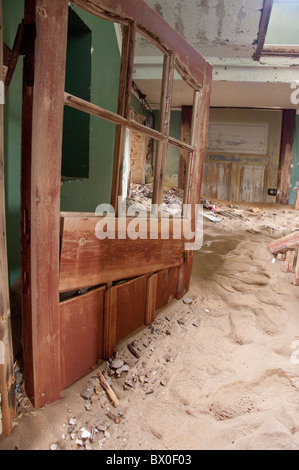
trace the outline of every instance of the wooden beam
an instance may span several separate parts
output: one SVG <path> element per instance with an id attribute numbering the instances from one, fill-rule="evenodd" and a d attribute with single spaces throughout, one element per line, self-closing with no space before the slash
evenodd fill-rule
<path id="1" fill-rule="evenodd" d="M 293 146 L 295 129 L 296 115 L 296 109 L 290 109 L 288 110 L 283 110 L 282 130 L 281 137 L 280 158 L 279 162 L 278 177 L 278 188 L 276 202 L 279 204 L 287 205 L 289 201 L 289 196 L 291 185 L 291 168 L 293 156 Z"/>
<path id="2" fill-rule="evenodd" d="M 0 426 L 5 434 L 9 436 L 12 430 L 12 424 L 16 414 L 15 385 L 13 365 L 13 353 L 11 327 L 11 319 L 9 295 L 9 286 L 7 256 L 6 231 L 5 200 L 4 160 L 4 137 L 3 100 L 0 104 L 0 384 L 2 419 Z M 0 71 L 3 67 L 3 33 L 2 10 L 2 0 L 0 0 Z M 4 95 L 0 96 L 4 101 Z"/>
<path id="3" fill-rule="evenodd" d="M 254 61 L 255 60 L 259 60 L 262 54 L 263 49 L 266 35 L 269 23 L 273 5 L 273 0 L 264 0 L 264 4 L 263 6 L 261 18 L 257 43 L 256 50 L 253 56 Z"/>
<path id="4" fill-rule="evenodd" d="M 25 24 L 36 24 L 35 48 L 25 63 L 23 120 L 22 139 L 22 167 L 25 171 L 22 184 L 22 219 L 27 221 L 23 230 L 23 244 L 24 248 L 22 256 L 23 291 L 29 294 L 23 301 L 24 335 L 24 369 L 26 392 L 36 408 L 40 407 L 59 399 L 61 386 L 60 379 L 59 292 L 59 271 L 60 191 L 62 133 L 67 32 L 68 22 L 68 0 L 25 0 Z M 32 110 L 32 115 L 24 113 L 25 109 Z"/>

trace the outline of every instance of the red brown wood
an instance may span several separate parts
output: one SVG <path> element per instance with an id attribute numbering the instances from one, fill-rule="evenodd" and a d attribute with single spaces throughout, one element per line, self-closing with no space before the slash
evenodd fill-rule
<path id="1" fill-rule="evenodd" d="M 149 325 L 153 322 L 155 318 L 156 304 L 157 291 L 158 273 L 154 273 L 156 274 L 153 274 L 148 277 L 147 290 L 147 297 L 146 306 L 145 319 L 144 321 L 145 325 Z"/>
<path id="2" fill-rule="evenodd" d="M 116 291 L 117 299 L 116 328 L 116 342 L 121 340 L 138 328 L 144 324 L 146 308 L 148 276 L 143 276 L 128 282 L 124 283 L 111 288 Z"/>
<path id="3" fill-rule="evenodd" d="M 150 239 L 150 221 L 143 220 L 145 229 L 148 239 L 131 239 L 127 237 L 123 239 L 109 239 L 99 240 L 96 236 L 95 232 L 97 224 L 102 219 L 95 217 L 65 217 L 62 239 L 62 246 L 60 260 L 60 283 L 59 288 L 60 292 L 76 289 L 80 287 L 86 287 L 123 279 L 127 279 L 173 266 L 177 266 L 183 263 L 184 239 L 172 239 L 172 229 L 170 225 L 170 239 L 161 239 L 161 221 L 159 221 L 159 239 Z M 115 219 L 116 235 L 117 237 L 119 219 Z M 127 218 L 126 227 L 130 226 L 131 220 Z M 175 223 L 182 224 L 179 219 Z"/>
<path id="4" fill-rule="evenodd" d="M 288 235 L 277 240 L 275 240 L 268 244 L 268 247 L 271 253 L 275 255 L 279 253 L 285 253 L 291 250 L 295 251 L 295 250 L 299 249 L 299 231 L 294 232 Z"/>
<path id="5" fill-rule="evenodd" d="M 23 190 L 25 185 L 27 208 L 23 199 L 22 213 L 27 210 L 27 225 L 30 229 L 30 255 L 27 259 L 23 258 L 23 276 L 25 276 L 25 291 L 28 280 L 31 290 L 30 303 L 24 312 L 24 366 L 26 389 L 28 395 L 37 408 L 60 398 L 60 351 L 59 328 L 59 298 L 58 294 L 59 278 L 59 249 L 61 152 L 63 112 L 63 99 L 66 53 L 68 0 L 54 0 L 50 2 L 46 0 L 27 0 L 25 7 L 25 22 L 36 23 L 36 32 L 34 62 L 34 83 L 30 97 L 25 95 L 31 90 L 24 89 L 24 99 L 28 108 L 32 108 L 32 123 L 28 122 L 31 116 L 24 116 L 26 123 L 23 128 L 22 140 L 29 139 L 31 144 L 24 145 L 22 151 L 23 168 L 28 164 L 29 186 L 23 179 Z M 27 127 L 35 130 L 33 132 L 25 133 Z M 30 77 L 25 77 L 28 83 Z"/>
<path id="6" fill-rule="evenodd" d="M 259 60 L 262 54 L 269 22 L 272 10 L 274 0 L 264 0 L 264 3 L 260 22 L 258 38 L 256 50 L 253 56 L 254 61 L 255 60 Z"/>
<path id="7" fill-rule="evenodd" d="M 179 267 L 173 267 L 168 269 L 161 271 L 157 273 L 157 285 L 156 300 L 156 304 L 155 309 L 157 310 L 167 305 L 170 301 L 176 297 L 178 279 Z"/>
<path id="8" fill-rule="evenodd" d="M 104 300 L 106 288 L 102 287 L 83 295 L 78 296 L 60 303 L 60 341 L 61 363 L 61 388 L 65 388 L 81 376 L 86 373 L 96 364 L 98 360 L 103 358 L 104 324 Z"/>

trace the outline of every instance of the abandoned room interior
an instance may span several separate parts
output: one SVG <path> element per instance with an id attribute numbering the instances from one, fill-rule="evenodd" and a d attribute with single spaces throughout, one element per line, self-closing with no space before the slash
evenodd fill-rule
<path id="1" fill-rule="evenodd" d="M 213 262 L 215 274 L 221 275 L 222 256 L 234 256 L 238 230 L 243 229 L 241 247 L 256 243 L 248 264 L 259 266 L 268 259 L 267 276 L 287 286 L 289 310 L 298 314 L 299 274 L 299 0 L 218 0 L 211 2 L 200 0 L 72 0 L 1 0 L 0 67 L 3 71 L 0 124 L 1 255 L 0 262 L 0 388 L 1 398 L 0 449 L 11 448 L 14 436 L 22 427 L 17 392 L 17 375 L 22 377 L 22 392 L 36 414 L 57 405 L 64 393 L 102 364 L 110 364 L 120 344 L 136 333 L 155 332 L 154 321 L 164 319 L 168 308 L 187 307 L 189 316 L 212 298 L 202 297 L 212 269 L 207 260 Z M 184 441 L 164 442 L 160 431 L 152 432 L 154 442 L 139 444 L 145 448 L 189 447 Z M 100 388 L 114 404 L 121 399 L 108 376 L 99 372 Z M 271 295 L 261 291 L 266 282 L 255 276 L 260 303 L 251 309 L 260 325 L 262 304 Z M 94 448 L 88 432 L 88 438 L 67 441 L 70 448 Z M 203 228 L 202 248 L 194 249 L 194 239 L 199 220 Z M 299 429 L 292 427 L 291 447 L 299 449 Z M 129 354 L 141 364 L 140 352 L 129 340 Z M 293 340 L 299 339 L 299 322 L 294 313 Z M 219 253 L 212 253 L 216 235 L 223 238 Z M 246 344 L 241 324 L 237 346 Z M 199 331 L 204 322 L 193 319 L 193 331 Z M 292 371 L 292 388 L 298 392 L 299 382 Z M 226 421 L 229 412 L 216 415 L 217 422 Z M 204 348 L 197 350 L 197 367 L 204 355 Z M 205 322 L 210 322 L 208 304 L 203 311 Z M 177 328 L 187 334 L 185 317 Z M 154 400 L 154 391 L 147 388 L 146 399 Z M 260 225 L 265 217 L 278 226 Z M 164 328 L 166 341 L 176 337 Z M 126 380 L 128 393 L 137 388 Z M 207 407 L 215 414 L 215 400 Z M 232 284 L 236 286 L 239 278 L 232 275 Z M 187 218 L 191 235 L 184 230 Z M 106 442 L 113 443 L 106 428 Z M 114 424 L 124 420 L 121 412 Z M 269 336 L 282 333 L 279 327 Z M 239 311 L 245 311 L 245 297 Z M 187 417 L 196 419 L 188 408 Z M 231 317 L 229 325 L 237 334 Z M 143 386 L 149 381 L 138 377 Z M 238 297 L 249 295 L 245 289 Z M 282 348 L 274 344 L 275 353 Z M 159 384 L 167 389 L 165 380 Z M 218 447 L 207 442 L 206 447 Z M 122 371 L 125 378 L 129 368 Z"/>

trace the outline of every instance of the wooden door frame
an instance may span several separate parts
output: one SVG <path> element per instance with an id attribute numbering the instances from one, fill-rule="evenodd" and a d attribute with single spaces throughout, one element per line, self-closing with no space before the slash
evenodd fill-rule
<path id="1" fill-rule="evenodd" d="M 157 203 L 161 202 L 161 187 L 163 180 L 163 167 L 166 156 L 167 143 L 186 149 L 190 154 L 187 203 L 199 205 L 208 120 L 212 75 L 212 66 L 153 10 L 142 0 L 95 0 L 91 3 L 86 0 L 74 0 L 73 3 L 98 17 L 126 25 L 124 52 L 126 59 L 122 66 L 118 112 L 114 113 L 64 92 L 68 12 L 68 0 L 25 0 L 25 28 L 32 33 L 25 52 L 24 67 L 22 142 L 21 213 L 22 238 L 21 243 L 22 256 L 24 363 L 25 386 L 28 396 L 37 409 L 59 399 L 61 389 L 60 366 L 59 293 L 60 192 L 61 149 L 64 104 L 116 123 L 118 128 L 114 159 L 114 169 L 112 197 L 114 202 L 119 192 L 118 182 L 121 178 L 122 164 L 121 159 L 124 130 L 127 126 L 150 134 L 162 143 L 159 173 L 160 180 L 155 190 Z M 167 119 L 169 95 L 171 88 L 171 77 L 175 67 L 194 90 L 195 110 L 193 117 L 192 137 L 189 144 L 177 141 L 168 135 L 169 127 L 163 123 L 157 132 L 131 121 L 128 115 L 128 103 L 132 78 L 133 54 L 129 46 L 133 41 L 136 30 L 140 31 L 161 49 L 165 55 L 164 72 L 169 79 L 161 97 L 165 112 L 161 119 Z M 182 295 L 189 281 L 193 255 L 186 254 L 184 262 L 180 268 L 177 296 Z"/>

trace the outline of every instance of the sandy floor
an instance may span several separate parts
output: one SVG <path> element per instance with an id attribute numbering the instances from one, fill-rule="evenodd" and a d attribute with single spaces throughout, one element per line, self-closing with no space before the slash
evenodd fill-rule
<path id="1" fill-rule="evenodd" d="M 165 308 L 159 311 L 152 327 L 141 329 L 117 345 L 117 356 L 130 366 L 130 370 L 117 378 L 106 362 L 64 391 L 59 401 L 41 410 L 34 410 L 25 397 L 19 394 L 19 414 L 10 438 L 0 438 L 0 449 L 57 449 L 150 450 L 283 449 L 299 450 L 299 287 L 293 286 L 294 273 L 284 273 L 284 261 L 272 262 L 272 257 L 267 248 L 267 243 L 299 228 L 299 214 L 290 207 L 283 208 L 275 205 L 259 205 L 261 212 L 253 213 L 247 203 L 233 208 L 223 202 L 217 206 L 236 217 L 220 216 L 221 222 L 204 221 L 204 245 L 195 255 L 191 285 L 187 297 L 192 297 L 192 303 L 174 300 Z M 96 373 L 100 370 L 108 377 L 119 400 L 118 408 L 114 407 L 99 384 Z M 95 391 L 91 399 L 84 399 L 80 394 L 88 384 Z M 140 355 L 138 360 L 127 350 L 127 345 L 132 339 Z"/>

